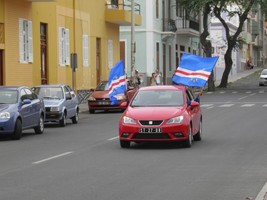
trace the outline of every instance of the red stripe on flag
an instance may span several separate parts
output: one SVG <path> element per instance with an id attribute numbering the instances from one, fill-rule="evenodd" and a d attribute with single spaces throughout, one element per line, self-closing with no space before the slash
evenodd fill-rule
<path id="1" fill-rule="evenodd" d="M 110 87 L 109 86 L 109 91 L 110 93 L 113 89 L 115 87 L 126 81 L 126 79 L 124 78 L 122 79 L 120 79 L 118 83 L 117 81 L 113 83 L 112 83 Z"/>
<path id="2" fill-rule="evenodd" d="M 192 76 L 197 76 L 198 75 L 203 76 L 207 78 L 209 78 L 209 75 L 205 74 L 206 73 L 193 72 L 189 73 L 178 69 L 177 68 L 176 73 L 180 73 L 187 76 L 194 75 Z"/>

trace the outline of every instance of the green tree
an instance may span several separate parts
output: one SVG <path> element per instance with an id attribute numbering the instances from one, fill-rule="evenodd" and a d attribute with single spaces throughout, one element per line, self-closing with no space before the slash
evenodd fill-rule
<path id="1" fill-rule="evenodd" d="M 236 48 L 238 48 L 240 43 L 239 36 L 242 31 L 242 28 L 246 20 L 251 9 L 254 4 L 260 4 L 262 9 L 265 11 L 266 10 L 267 0 L 212 0 L 214 1 L 206 0 L 192 0 L 189 2 L 186 0 L 177 0 L 177 5 L 182 4 L 186 8 L 191 11 L 194 9 L 198 9 L 203 11 L 203 18 L 204 30 L 201 35 L 205 40 L 201 39 L 201 43 L 204 47 L 204 52 L 205 50 L 205 41 L 208 42 L 206 38 L 208 33 L 205 27 L 205 21 L 209 20 L 205 18 L 207 6 L 210 10 L 210 14 L 215 17 L 219 19 L 225 29 L 227 44 L 227 50 L 224 56 L 225 64 L 225 69 L 223 73 L 221 81 L 218 87 L 226 88 L 228 83 L 228 77 L 232 67 L 233 62 L 232 59 L 232 51 Z M 236 15 L 239 19 L 239 23 L 235 33 L 234 31 L 231 35 L 229 26 L 222 14 L 224 13 L 230 18 Z M 206 55 L 208 55 L 205 51 Z"/>

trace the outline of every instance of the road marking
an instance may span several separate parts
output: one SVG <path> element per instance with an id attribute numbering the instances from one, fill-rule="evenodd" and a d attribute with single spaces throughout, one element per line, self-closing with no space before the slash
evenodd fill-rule
<path id="1" fill-rule="evenodd" d="M 218 93 L 223 94 L 226 93 L 224 92 L 226 91 L 222 91 Z"/>
<path id="2" fill-rule="evenodd" d="M 259 91 L 260 94 L 261 92 L 261 94 L 265 92 L 263 91 Z"/>
<path id="3" fill-rule="evenodd" d="M 241 107 L 251 107 L 255 105 L 256 104 L 245 104 L 241 105 Z"/>
<path id="4" fill-rule="evenodd" d="M 267 104 L 263 104 L 265 105 L 262 105 L 262 107 L 267 107 Z"/>
<path id="5" fill-rule="evenodd" d="M 265 200 L 267 196 L 267 183 L 265 183 L 265 184 L 257 196 L 255 200 Z"/>
<path id="6" fill-rule="evenodd" d="M 205 104 L 201 105 L 201 107 L 209 107 L 214 105 L 212 104 Z"/>
<path id="7" fill-rule="evenodd" d="M 115 140 L 119 138 L 119 136 L 118 136 L 108 139 L 110 141 Z"/>
<path id="8" fill-rule="evenodd" d="M 237 91 L 233 91 L 232 94 L 237 94 L 238 92 Z"/>
<path id="9" fill-rule="evenodd" d="M 72 153 L 74 152 L 68 152 L 54 156 L 44 159 L 31 163 L 33 164 L 39 164 L 47 161 L 61 157 Z"/>
<path id="10" fill-rule="evenodd" d="M 222 105 L 218 106 L 220 107 L 230 107 L 234 105 L 235 104 L 224 104 Z"/>

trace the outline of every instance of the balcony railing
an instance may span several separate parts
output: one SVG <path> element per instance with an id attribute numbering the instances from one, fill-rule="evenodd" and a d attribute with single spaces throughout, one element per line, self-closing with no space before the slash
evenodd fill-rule
<path id="1" fill-rule="evenodd" d="M 118 9 L 127 11 L 131 11 L 132 10 L 131 1 L 129 0 L 124 1 L 124 3 L 119 3 L 118 0 L 110 0 L 112 1 L 107 1 L 106 3 L 106 7 L 109 9 Z M 141 14 L 141 9 L 140 4 L 136 3 L 134 3 L 134 12 L 139 15 Z"/>
<path id="2" fill-rule="evenodd" d="M 180 29 L 192 29 L 199 32 L 200 27 L 198 22 L 197 22 L 190 20 L 182 19 L 178 19 L 177 22 L 177 28 Z"/>
<path id="3" fill-rule="evenodd" d="M 166 32 L 176 32 L 177 30 L 176 23 L 175 25 L 175 20 L 169 19 L 163 19 L 163 31 Z"/>

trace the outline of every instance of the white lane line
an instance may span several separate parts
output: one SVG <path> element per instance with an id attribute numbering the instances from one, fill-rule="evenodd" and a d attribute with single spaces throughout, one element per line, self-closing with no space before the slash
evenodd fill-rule
<path id="1" fill-rule="evenodd" d="M 262 200 L 266 199 L 267 195 L 267 183 L 265 183 L 265 184 L 257 196 L 255 200 Z"/>
<path id="2" fill-rule="evenodd" d="M 255 105 L 256 104 L 245 104 L 241 105 L 241 107 L 251 107 Z"/>
<path id="3" fill-rule="evenodd" d="M 212 104 L 205 104 L 201 105 L 201 107 L 209 107 L 214 105 Z"/>
<path id="4" fill-rule="evenodd" d="M 110 141 L 115 140 L 119 138 L 119 136 L 118 136 L 108 139 Z"/>
<path id="5" fill-rule="evenodd" d="M 238 92 L 237 91 L 233 91 L 232 94 L 237 94 Z"/>
<path id="6" fill-rule="evenodd" d="M 234 105 L 235 104 L 224 104 L 222 105 L 218 106 L 220 107 L 230 107 Z"/>
<path id="7" fill-rule="evenodd" d="M 65 153 L 54 156 L 44 159 L 31 163 L 34 164 L 39 164 L 50 160 L 55 159 L 60 157 L 65 156 L 74 152 L 65 152 Z"/>
<path id="8" fill-rule="evenodd" d="M 265 105 L 262 105 L 262 107 L 267 107 L 267 104 L 263 104 Z"/>

